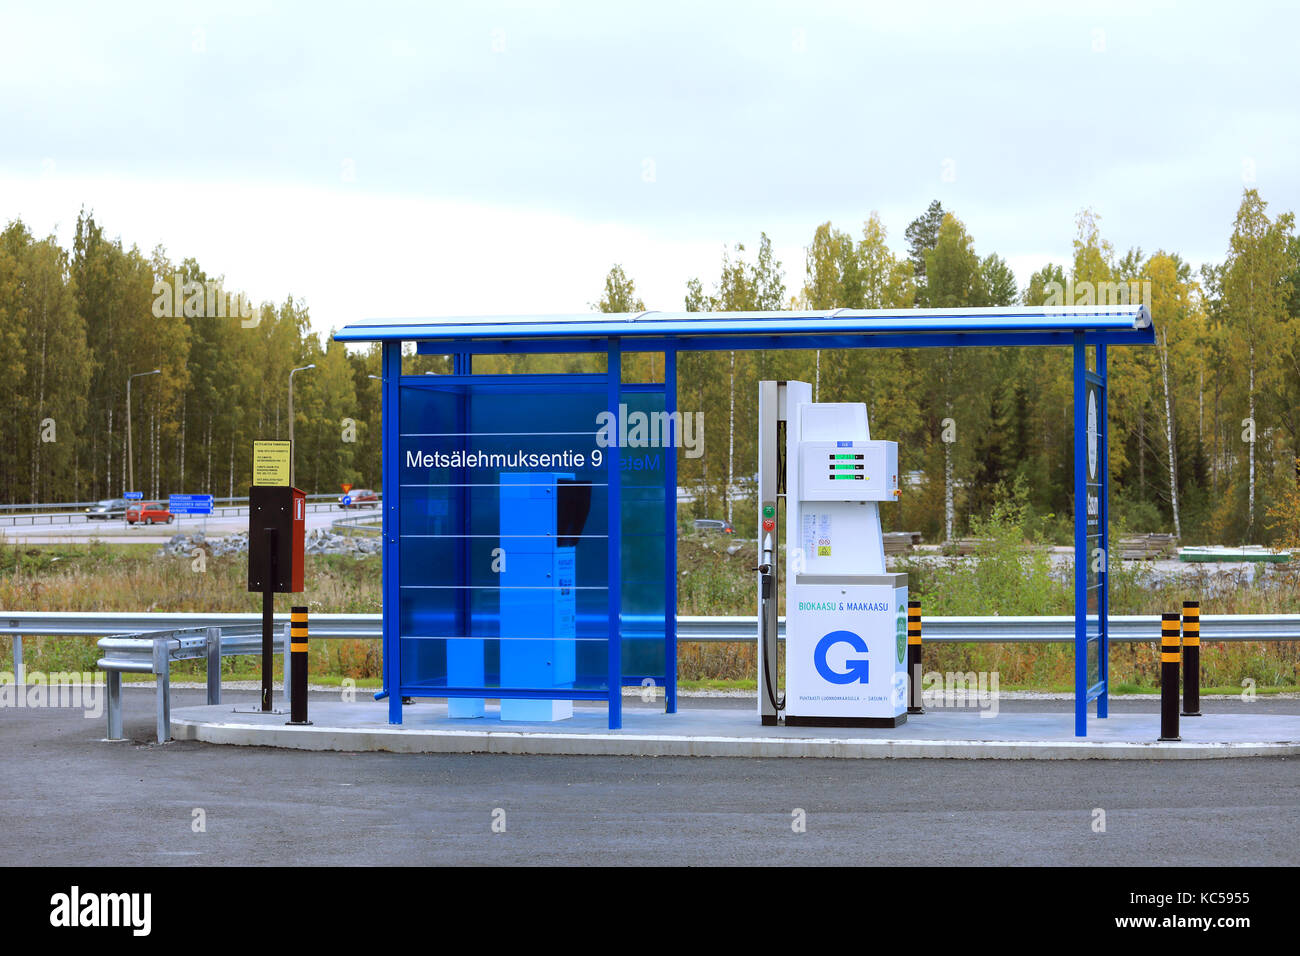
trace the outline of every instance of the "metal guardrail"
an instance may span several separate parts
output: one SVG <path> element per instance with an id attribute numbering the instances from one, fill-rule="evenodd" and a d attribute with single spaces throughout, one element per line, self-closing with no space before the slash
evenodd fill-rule
<path id="1" fill-rule="evenodd" d="M 923 617 L 924 642 L 1014 642 L 1047 643 L 1072 642 L 1075 638 L 1075 618 L 1071 615 L 1034 617 Z M 1286 615 L 1209 615 L 1201 617 L 1201 638 L 1203 642 L 1300 640 L 1300 614 Z M 1114 642 L 1159 642 L 1160 615 L 1110 616 L 1109 621 L 1109 639 Z"/>
<path id="2" fill-rule="evenodd" d="M 207 703 L 221 703 L 221 681 L 220 656 L 262 655 L 262 638 L 260 625 L 254 630 L 239 626 L 228 628 L 213 626 L 141 633 L 101 638 L 97 645 L 104 654 L 96 663 L 107 675 L 107 739 L 114 740 L 123 739 L 122 720 L 121 677 L 122 673 L 151 673 L 156 677 L 156 729 L 159 743 L 171 740 L 170 717 L 170 666 L 176 661 L 206 658 Z M 292 678 L 290 625 L 283 625 L 281 642 L 284 659 L 284 697 L 289 701 Z"/>
<path id="3" fill-rule="evenodd" d="M 335 519 L 331 524 L 331 530 L 337 533 L 343 533 L 351 531 L 361 531 L 367 533 L 382 534 L 382 514 L 377 512 L 373 514 L 359 514 Z"/>
<path id="4" fill-rule="evenodd" d="M 156 726 L 159 743 L 170 740 L 170 664 L 174 661 L 206 657 L 208 662 L 207 675 L 208 703 L 220 703 L 220 658 L 223 648 L 221 628 L 208 627 L 129 635 L 100 639 L 99 645 L 106 655 L 98 660 L 97 666 L 107 674 L 107 740 L 123 740 L 122 715 L 122 673 L 153 673 L 156 678 Z"/>
<path id="5" fill-rule="evenodd" d="M 63 636 L 116 636 L 169 629 L 219 627 L 224 628 L 261 628 L 261 612 L 238 613 L 202 612 L 41 612 L 0 610 L 0 635 Z M 313 637 L 380 638 L 382 614 L 313 614 L 311 626 Z M 289 613 L 280 613 L 275 615 L 276 627 L 289 624 Z"/>
<path id="6" fill-rule="evenodd" d="M 150 612 L 41 612 L 0 610 L 0 636 L 110 636 L 170 628 L 221 627 L 260 628 L 260 613 Z M 1074 616 L 1002 616 L 946 617 L 924 617 L 925 642 L 1028 643 L 1070 642 L 1074 640 Z M 1202 615 L 1201 634 L 1203 641 L 1253 641 L 1300 640 L 1300 615 Z M 678 616 L 677 625 L 679 642 L 728 642 L 756 640 L 756 618 L 747 616 Z M 381 637 L 382 614 L 316 614 L 311 617 L 312 638 L 377 639 Z M 1110 617 L 1111 641 L 1160 641 L 1160 615 Z M 277 628 L 289 622 L 288 613 L 275 615 Z M 785 623 L 783 617 L 778 626 L 783 636 Z"/>
<path id="7" fill-rule="evenodd" d="M 1069 643 L 1075 639 L 1075 617 L 1069 616 L 935 616 L 923 618 L 924 641 L 928 643 Z M 1287 615 L 1202 615 L 1201 620 L 1202 642 L 1300 640 L 1300 614 Z M 678 640 L 686 642 L 756 641 L 756 617 L 678 617 Z M 1110 616 L 1110 640 L 1117 642 L 1160 642 L 1160 615 Z M 783 640 L 785 631 L 785 618 L 779 618 L 778 633 Z"/>
<path id="8" fill-rule="evenodd" d="M 0 635 L 12 635 L 14 681 L 25 684 L 22 636 L 99 636 L 98 646 L 104 654 L 96 663 L 107 675 L 108 739 L 121 739 L 121 673 L 153 673 L 157 679 L 157 728 L 160 742 L 170 738 L 170 662 L 207 656 L 208 703 L 220 703 L 220 669 L 207 642 L 219 641 L 220 656 L 262 654 L 260 613 L 34 612 L 0 611 Z M 312 638 L 381 638 L 381 614 L 319 615 L 312 622 Z M 291 687 L 292 664 L 289 614 L 275 615 L 284 661 L 285 689 Z"/>

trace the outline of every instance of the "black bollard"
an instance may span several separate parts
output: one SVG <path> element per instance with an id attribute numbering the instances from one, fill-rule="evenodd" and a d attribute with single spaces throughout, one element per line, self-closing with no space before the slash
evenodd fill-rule
<path id="1" fill-rule="evenodd" d="M 907 637 L 907 657 L 909 677 L 909 699 L 908 714 L 924 714 L 922 695 L 922 640 L 921 605 L 919 600 L 910 600 L 908 604 Z"/>
<path id="2" fill-rule="evenodd" d="M 292 725 L 309 725 L 307 696 L 308 692 L 308 608 L 303 606 L 291 608 L 290 640 L 292 693 L 291 697 L 291 720 L 286 723 Z"/>
<path id="3" fill-rule="evenodd" d="M 1183 605 L 1182 636 L 1183 678 L 1183 703 L 1182 716 L 1201 716 L 1199 705 L 1200 679 L 1200 609 L 1198 601 L 1185 601 Z"/>
<path id="4" fill-rule="evenodd" d="M 1179 632 L 1179 614 L 1165 612 L 1162 616 L 1161 635 L 1161 702 L 1160 741 L 1179 741 L 1179 669 L 1180 661 Z"/>

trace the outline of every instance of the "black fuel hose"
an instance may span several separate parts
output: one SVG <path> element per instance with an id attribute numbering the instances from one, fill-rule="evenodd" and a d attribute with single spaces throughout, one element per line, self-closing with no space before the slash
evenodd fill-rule
<path id="1" fill-rule="evenodd" d="M 763 677 L 769 700 L 773 703 L 775 710 L 779 712 L 784 710 L 786 702 L 784 697 L 778 698 L 774 689 L 771 672 L 771 662 L 768 655 L 764 652 L 760 654 L 763 659 Z M 763 641 L 765 641 L 767 630 L 768 610 L 771 599 L 770 594 L 761 599 L 760 632 Z M 767 592 L 771 591 L 771 579 L 770 574 L 763 574 L 762 579 L 763 590 Z"/>

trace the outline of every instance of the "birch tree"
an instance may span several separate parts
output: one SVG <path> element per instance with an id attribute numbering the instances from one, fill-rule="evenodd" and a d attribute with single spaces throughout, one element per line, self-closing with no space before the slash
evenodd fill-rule
<path id="1" fill-rule="evenodd" d="M 1294 221 L 1293 213 L 1283 213 L 1274 222 L 1266 213 L 1267 204 L 1254 189 L 1245 189 L 1230 241 L 1223 282 L 1224 308 L 1229 345 L 1245 366 L 1246 416 L 1242 423 L 1242 433 L 1247 445 L 1248 476 L 1246 536 L 1250 540 L 1255 528 L 1257 486 L 1257 441 L 1263 430 L 1258 415 L 1258 400 L 1261 387 L 1279 387 L 1282 364 L 1269 345 L 1280 339 L 1286 312 L 1289 267 L 1288 244 Z"/>

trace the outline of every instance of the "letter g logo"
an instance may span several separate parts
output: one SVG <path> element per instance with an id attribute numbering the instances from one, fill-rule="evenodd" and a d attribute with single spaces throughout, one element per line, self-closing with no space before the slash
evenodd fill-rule
<path id="1" fill-rule="evenodd" d="M 868 652 L 867 643 L 858 635 L 848 630 L 839 630 L 827 634 L 818 643 L 814 652 L 814 663 L 819 675 L 825 680 L 833 684 L 868 683 L 868 662 L 865 658 L 845 660 L 847 670 L 843 672 L 834 671 L 827 663 L 827 654 L 832 646 L 842 643 L 848 644 L 855 651 L 864 655 Z"/>

